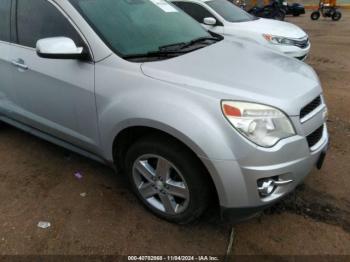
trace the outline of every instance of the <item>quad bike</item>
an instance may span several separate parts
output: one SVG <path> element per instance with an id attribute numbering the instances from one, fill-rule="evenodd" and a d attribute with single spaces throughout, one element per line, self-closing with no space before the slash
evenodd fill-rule
<path id="1" fill-rule="evenodd" d="M 338 21 L 341 19 L 342 15 L 342 14 L 338 9 L 336 6 L 336 1 L 332 1 L 332 3 L 325 3 L 321 0 L 319 6 L 318 10 L 312 12 L 311 15 L 311 19 L 314 20 L 318 20 L 322 14 L 323 17 L 331 17 L 333 21 Z"/>
<path id="2" fill-rule="evenodd" d="M 280 4 L 278 0 L 273 0 L 272 3 L 263 7 L 258 7 L 256 6 L 249 10 L 248 12 L 258 17 L 269 18 L 283 21 L 285 17 L 286 13 L 283 6 Z"/>

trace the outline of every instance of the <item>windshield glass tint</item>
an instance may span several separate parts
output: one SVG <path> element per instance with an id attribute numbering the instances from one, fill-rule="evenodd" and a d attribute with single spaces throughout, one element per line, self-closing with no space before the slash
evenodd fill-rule
<path id="1" fill-rule="evenodd" d="M 242 22 L 247 21 L 254 20 L 254 17 L 248 13 L 227 0 L 212 0 L 214 1 L 209 1 L 205 3 L 209 6 L 226 20 L 230 22 Z"/>
<path id="2" fill-rule="evenodd" d="M 110 46 L 113 51 L 122 56 L 138 54 L 144 54 L 148 52 L 158 51 L 160 46 L 169 45 L 184 42 L 188 42 L 196 38 L 209 36 L 209 33 L 203 29 L 200 25 L 187 15 L 171 4 L 163 0 L 70 0 L 70 1 L 106 43 Z"/>

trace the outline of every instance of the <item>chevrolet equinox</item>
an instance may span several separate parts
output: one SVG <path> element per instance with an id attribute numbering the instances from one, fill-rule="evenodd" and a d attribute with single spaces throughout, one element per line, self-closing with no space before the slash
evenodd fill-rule
<path id="1" fill-rule="evenodd" d="M 155 214 L 169 221 L 184 224 L 199 218 L 211 201 L 220 203 L 222 216 L 239 220 L 249 217 L 280 199 L 294 189 L 314 167 L 322 165 L 328 142 L 326 123 L 327 112 L 319 80 L 312 68 L 302 62 L 248 41 L 225 37 L 206 30 L 198 23 L 171 3 L 160 0 L 0 0 L 0 120 L 39 137 L 116 168 L 117 172 L 126 175 L 134 192 L 143 204 Z"/>

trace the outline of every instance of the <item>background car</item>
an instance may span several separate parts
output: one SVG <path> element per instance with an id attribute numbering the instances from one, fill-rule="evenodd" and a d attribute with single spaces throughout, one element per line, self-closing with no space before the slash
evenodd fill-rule
<path id="1" fill-rule="evenodd" d="M 286 10 L 286 14 L 289 15 L 298 16 L 302 14 L 305 14 L 305 9 L 303 5 L 299 3 L 293 3 L 291 4 L 287 3 Z"/>
<path id="2" fill-rule="evenodd" d="M 289 56 L 304 60 L 307 56 L 310 50 L 311 45 L 307 34 L 300 28 L 294 24 L 270 19 L 258 18 L 246 12 L 232 3 L 226 0 L 173 0 L 172 3 L 179 7 L 209 30 L 219 34 L 235 36 L 250 39 L 262 45 L 279 51 Z"/>

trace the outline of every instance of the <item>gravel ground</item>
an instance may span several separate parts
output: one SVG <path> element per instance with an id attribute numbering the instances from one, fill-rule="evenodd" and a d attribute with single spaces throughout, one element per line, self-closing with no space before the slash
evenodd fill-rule
<path id="1" fill-rule="evenodd" d="M 108 168 L 10 127 L 5 126 L 0 132 L 0 255 L 46 255 L 50 254 L 89 255 L 205 254 L 222 255 L 226 253 L 232 226 L 220 223 L 212 211 L 196 225 L 186 226 L 176 226 L 158 219 L 145 210 L 128 190 L 125 181 Z M 312 173 L 301 187 L 286 200 L 268 210 L 258 218 L 234 226 L 234 239 L 231 251 L 233 255 L 291 255 L 350 254 L 350 181 L 349 177 L 350 163 L 350 77 L 350 28 L 349 24 L 350 12 L 343 10 L 343 20 L 335 23 L 324 19 L 312 23 L 308 16 L 287 19 L 303 27 L 310 35 L 312 43 L 312 52 L 307 62 L 315 68 L 321 78 L 330 112 L 329 127 L 332 143 L 323 169 Z M 37 228 L 38 221 L 49 221 L 52 225 L 47 229 Z M 78 171 L 84 176 L 78 180 L 73 174 Z"/>

